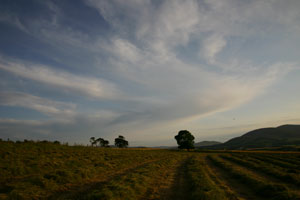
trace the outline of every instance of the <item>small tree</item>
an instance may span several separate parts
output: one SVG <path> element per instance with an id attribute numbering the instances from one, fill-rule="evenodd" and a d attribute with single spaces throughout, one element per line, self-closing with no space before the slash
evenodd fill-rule
<path id="1" fill-rule="evenodd" d="M 107 140 L 102 139 L 104 138 L 98 138 L 96 141 L 98 142 L 100 147 L 108 147 L 109 141 Z"/>
<path id="2" fill-rule="evenodd" d="M 103 143 L 103 147 L 109 147 L 108 144 L 109 146 L 109 141 L 108 140 L 104 140 Z"/>
<path id="3" fill-rule="evenodd" d="M 97 140 L 96 138 L 96 143 L 99 143 L 99 147 L 100 145 L 102 148 L 104 139 L 102 138 L 98 138 Z"/>
<path id="4" fill-rule="evenodd" d="M 103 143 L 103 147 L 109 147 L 109 141 L 108 140 L 104 140 Z"/>
<path id="5" fill-rule="evenodd" d="M 96 141 L 95 137 L 91 137 L 90 140 L 90 142 L 92 146 L 97 145 L 97 139 Z"/>
<path id="6" fill-rule="evenodd" d="M 194 149 L 194 138 L 195 140 L 194 136 L 188 131 L 186 130 L 182 130 L 180 131 L 179 131 L 178 135 L 175 136 L 176 142 L 177 140 L 178 148 L 181 149 L 187 149 L 189 151 L 190 149 Z"/>
<path id="7" fill-rule="evenodd" d="M 115 146 L 120 147 L 118 148 L 123 148 L 128 147 L 128 141 L 125 140 L 125 137 L 120 135 L 119 137 L 115 139 Z"/>

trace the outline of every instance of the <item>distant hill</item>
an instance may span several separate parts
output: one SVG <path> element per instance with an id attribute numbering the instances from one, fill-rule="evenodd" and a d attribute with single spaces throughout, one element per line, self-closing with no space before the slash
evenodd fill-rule
<path id="1" fill-rule="evenodd" d="M 300 125 L 285 125 L 275 128 L 264 128 L 251 131 L 239 137 L 234 138 L 222 144 L 212 146 L 209 148 L 216 149 L 242 149 L 257 148 L 274 147 L 278 147 L 288 145 L 300 145 Z"/>
<path id="2" fill-rule="evenodd" d="M 152 146 L 154 147 L 149 147 L 147 148 L 151 148 L 164 149 L 176 149 L 179 147 L 175 146 Z"/>
<path id="3" fill-rule="evenodd" d="M 210 146 L 219 144 L 223 144 L 221 142 L 213 141 L 200 141 L 202 142 L 198 142 L 194 144 L 195 147 L 199 147 Z"/>

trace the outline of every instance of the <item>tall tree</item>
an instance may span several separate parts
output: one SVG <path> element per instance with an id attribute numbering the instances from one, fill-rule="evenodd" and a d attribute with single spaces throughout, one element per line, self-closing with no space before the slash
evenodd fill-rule
<path id="1" fill-rule="evenodd" d="M 195 140 L 194 136 L 188 131 L 186 130 L 182 130 L 180 131 L 179 131 L 178 135 L 175 136 L 176 142 L 177 140 L 178 148 L 181 149 L 187 149 L 189 151 L 190 149 L 194 149 L 194 138 Z"/>
<path id="2" fill-rule="evenodd" d="M 119 137 L 115 139 L 115 146 L 120 147 L 118 148 L 123 148 L 128 147 L 128 141 L 126 141 L 124 136 L 119 135 Z"/>

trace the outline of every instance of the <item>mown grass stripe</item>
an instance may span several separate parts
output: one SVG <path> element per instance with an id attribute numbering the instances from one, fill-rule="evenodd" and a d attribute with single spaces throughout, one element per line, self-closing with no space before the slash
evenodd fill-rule
<path id="1" fill-rule="evenodd" d="M 243 171 L 237 170 L 235 169 L 234 165 L 230 164 L 224 160 L 219 159 L 215 156 L 208 156 L 209 159 L 217 166 L 225 170 L 234 178 L 238 180 L 243 184 L 247 184 L 250 188 L 252 188 L 255 193 L 260 196 L 263 197 L 270 199 L 290 200 L 299 199 L 300 197 L 295 194 L 290 192 L 287 187 L 281 184 L 274 184 L 265 182 L 261 180 L 256 179 L 251 176 Z"/>
<path id="2" fill-rule="evenodd" d="M 210 178 L 205 168 L 205 161 L 203 156 L 199 156 L 195 157 L 195 156 L 188 160 L 187 165 L 187 177 L 190 182 L 191 182 L 192 190 L 192 199 L 209 200 L 229 199 L 224 190 L 220 189 Z"/>
<path id="3" fill-rule="evenodd" d="M 235 157 L 234 155 L 228 156 L 230 155 L 221 155 L 222 158 L 226 159 L 246 167 L 256 170 L 265 174 L 273 177 L 289 184 L 292 184 L 297 186 L 300 187 L 300 175 L 296 174 L 287 173 L 285 169 L 275 167 L 265 161 L 248 159 L 250 158 L 246 157 L 242 158 Z"/>

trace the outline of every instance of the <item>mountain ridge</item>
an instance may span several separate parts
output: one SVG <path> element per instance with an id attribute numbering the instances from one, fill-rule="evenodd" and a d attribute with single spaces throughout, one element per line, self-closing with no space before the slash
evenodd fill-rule
<path id="1" fill-rule="evenodd" d="M 244 149 L 255 148 L 274 147 L 278 147 L 286 145 L 300 145 L 300 125 L 291 125 L 287 124 L 276 127 L 272 127 L 256 129 L 246 133 L 241 136 L 233 138 L 224 143 L 211 146 L 208 148 L 217 149 Z"/>
<path id="2" fill-rule="evenodd" d="M 202 142 L 198 142 L 193 145 L 196 147 L 198 147 L 211 146 L 219 144 L 223 144 L 221 142 L 215 141 L 200 141 Z"/>

